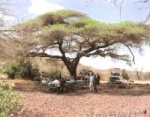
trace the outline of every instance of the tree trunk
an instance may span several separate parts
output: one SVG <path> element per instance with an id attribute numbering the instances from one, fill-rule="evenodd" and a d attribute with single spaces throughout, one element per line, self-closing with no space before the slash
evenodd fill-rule
<path id="1" fill-rule="evenodd" d="M 76 69 L 72 69 L 74 70 L 70 71 L 70 75 L 75 79 L 73 80 L 77 80 L 77 73 Z"/>
<path id="2" fill-rule="evenodd" d="M 79 63 L 80 59 L 80 57 L 76 57 L 74 60 L 74 61 L 71 62 L 71 69 L 70 74 L 76 81 L 77 79 L 77 67 Z"/>
<path id="3" fill-rule="evenodd" d="M 77 67 L 80 59 L 77 59 L 77 58 L 73 61 L 71 62 L 70 60 L 63 58 L 62 60 L 66 66 L 72 78 L 73 77 L 76 81 L 77 79 Z"/>

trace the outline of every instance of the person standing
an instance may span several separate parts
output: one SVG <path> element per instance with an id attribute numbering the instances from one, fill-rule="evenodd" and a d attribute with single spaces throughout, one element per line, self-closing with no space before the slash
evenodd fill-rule
<path id="1" fill-rule="evenodd" d="M 60 85 L 60 91 L 63 92 L 64 92 L 64 87 L 66 82 L 64 78 L 61 78 Z"/>
<path id="2" fill-rule="evenodd" d="M 100 75 L 98 74 L 96 74 L 96 79 L 97 85 L 100 85 Z"/>
<path id="3" fill-rule="evenodd" d="M 94 75 L 91 71 L 90 75 L 90 79 L 88 80 L 90 80 L 89 85 L 90 91 L 93 92 L 94 90 L 93 83 L 94 79 Z"/>
<path id="4" fill-rule="evenodd" d="M 94 75 L 93 82 L 93 90 L 96 94 L 98 92 L 97 87 L 98 82 L 96 76 L 97 75 Z"/>

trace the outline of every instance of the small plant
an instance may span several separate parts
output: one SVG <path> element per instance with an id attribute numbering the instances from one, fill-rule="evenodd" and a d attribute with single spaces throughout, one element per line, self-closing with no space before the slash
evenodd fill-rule
<path id="1" fill-rule="evenodd" d="M 12 91 L 12 89 L 14 86 L 14 84 L 9 82 L 5 80 L 1 82 L 0 83 L 0 117 L 10 117 L 10 115 L 12 115 L 14 111 L 18 107 L 19 103 L 20 96 Z"/>

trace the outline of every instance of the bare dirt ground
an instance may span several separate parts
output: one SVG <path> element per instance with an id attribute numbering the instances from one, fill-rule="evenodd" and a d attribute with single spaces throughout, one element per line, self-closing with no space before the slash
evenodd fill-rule
<path id="1" fill-rule="evenodd" d="M 138 84 L 134 86 L 129 89 L 119 88 L 108 88 L 107 84 L 101 84 L 98 88 L 99 92 L 97 94 L 91 93 L 89 91 L 88 87 L 82 88 L 84 89 L 74 90 L 70 91 L 66 93 L 61 93 L 51 92 L 47 93 L 41 92 L 40 86 L 38 82 L 34 81 L 22 80 L 13 80 L 10 82 L 14 82 L 16 84 L 16 88 L 14 90 L 18 93 L 22 95 L 22 98 L 20 102 L 27 109 L 23 116 L 24 117 L 150 117 L 150 85 L 148 84 L 144 85 L 142 84 Z"/>

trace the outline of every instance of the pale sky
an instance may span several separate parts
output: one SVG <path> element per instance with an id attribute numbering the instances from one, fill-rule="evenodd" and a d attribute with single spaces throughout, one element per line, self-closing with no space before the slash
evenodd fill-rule
<path id="1" fill-rule="evenodd" d="M 119 5 L 114 5 L 113 3 L 109 2 L 105 2 L 105 0 L 55 0 L 16 0 L 17 4 L 15 8 L 18 14 L 18 19 L 23 20 L 33 18 L 41 14 L 46 12 L 59 10 L 62 9 L 69 9 L 81 11 L 91 17 L 100 21 L 111 23 L 114 22 L 118 22 L 126 20 L 138 21 L 144 21 L 149 12 L 147 11 L 150 9 L 144 9 L 150 5 L 150 3 L 147 5 L 139 3 L 134 3 L 139 0 L 123 0 L 125 1 L 122 7 L 122 9 L 121 20 L 120 18 Z M 150 71 L 150 67 L 149 59 L 150 61 L 149 49 L 148 47 L 144 47 L 144 51 L 142 55 L 138 54 L 138 52 L 134 51 L 135 55 L 135 63 L 132 67 L 128 66 L 125 62 L 113 62 L 108 58 L 103 58 L 105 59 L 99 58 L 100 57 L 94 59 L 92 58 L 82 58 L 80 62 L 82 64 L 94 67 L 94 68 L 103 69 L 107 69 L 113 67 L 117 67 L 124 68 L 132 70 L 138 70 L 142 69 L 145 71 Z M 111 1 L 109 0 L 108 0 L 106 1 Z"/>

